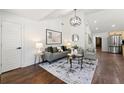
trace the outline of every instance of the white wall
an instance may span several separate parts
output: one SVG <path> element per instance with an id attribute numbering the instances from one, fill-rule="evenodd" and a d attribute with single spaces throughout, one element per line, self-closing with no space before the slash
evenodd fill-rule
<path id="1" fill-rule="evenodd" d="M 50 45 L 46 45 L 46 29 L 49 29 L 57 31 L 62 32 L 62 30 L 61 19 L 59 18 L 55 18 L 57 19 L 51 19 L 45 20 L 40 22 L 40 30 L 42 34 L 41 33 L 42 39 L 42 41 L 45 47 L 50 46 L 59 46 L 62 44 Z M 62 39 L 63 39 L 63 32 L 62 34 Z M 62 41 L 63 41 L 63 40 L 62 40 Z"/>
<path id="2" fill-rule="evenodd" d="M 62 44 L 64 44 L 68 42 L 72 42 L 72 35 L 74 34 L 78 34 L 79 36 L 79 41 L 74 43 L 73 41 L 73 44 L 78 44 L 76 45 L 80 46 L 85 49 L 85 47 L 88 47 L 92 45 L 88 45 L 87 40 L 88 37 L 86 36 L 88 32 L 89 35 L 90 33 L 91 35 L 91 33 L 90 29 L 88 25 L 86 26 L 84 22 L 84 17 L 85 19 L 83 12 L 77 12 L 77 14 L 82 20 L 82 24 L 80 26 L 76 27 L 71 26 L 69 22 L 70 18 L 74 16 L 74 14 L 72 14 L 65 16 L 53 19 L 50 19 L 42 21 L 41 21 L 40 25 L 41 23 L 40 31 L 41 31 L 43 36 L 45 36 L 45 37 L 42 38 L 43 41 L 41 42 L 44 42 L 44 46 L 46 44 L 46 29 L 49 29 L 62 32 Z M 55 46 L 57 45 L 53 45 L 51 46 Z M 65 25 L 62 25 L 63 24 Z"/>
<path id="3" fill-rule="evenodd" d="M 79 36 L 79 41 L 73 44 L 78 44 L 76 45 L 80 46 L 85 49 L 85 32 L 87 31 L 86 26 L 84 22 L 84 16 L 83 12 L 77 12 L 77 14 L 82 20 L 82 24 L 79 26 L 75 27 L 71 26 L 69 21 L 72 16 L 73 18 L 74 14 L 70 15 L 67 16 L 62 18 L 62 23 L 64 23 L 64 25 L 62 27 L 63 35 L 63 39 L 64 37 L 65 42 L 72 41 L 72 35 L 74 34 L 78 34 Z"/>
<path id="4" fill-rule="evenodd" d="M 69 22 L 69 19 L 74 16 L 73 14 L 71 15 L 65 16 L 58 18 L 45 20 L 40 22 L 40 31 L 42 32 L 42 36 L 45 36 L 43 37 L 42 38 L 42 42 L 43 42 L 45 46 L 49 46 L 47 45 L 46 44 L 46 29 L 49 29 L 62 32 L 62 44 L 64 44 L 68 42 L 72 42 L 72 35 L 74 34 L 78 34 L 79 36 L 79 41 L 74 43 L 73 41 L 73 44 L 78 44 L 76 45 L 80 46 L 85 49 L 85 48 L 89 48 L 93 46 L 88 44 L 88 39 L 87 34 L 92 34 L 88 25 L 85 25 L 84 20 L 84 16 L 83 12 L 79 12 L 78 15 L 82 20 L 82 24 L 80 26 L 76 27 L 71 26 Z M 60 44 L 56 45 L 49 45 L 51 46 L 60 46 Z M 61 24 L 63 23 L 64 25 Z"/>
<path id="5" fill-rule="evenodd" d="M 26 66 L 31 65 L 34 63 L 34 54 L 36 49 L 35 48 L 35 43 L 38 41 L 44 42 L 43 43 L 45 47 L 47 46 L 46 43 L 46 29 L 49 29 L 62 32 L 62 39 L 63 43 L 61 44 L 64 44 L 66 40 L 67 41 L 72 41 L 72 34 L 76 34 L 75 33 L 79 35 L 79 40 L 76 44 L 82 47 L 83 48 L 85 48 L 86 47 L 85 34 L 86 31 L 90 32 L 90 29 L 85 26 L 84 21 L 84 17 L 83 13 L 78 13 L 78 16 L 80 16 L 82 20 L 82 24 L 78 27 L 72 27 L 69 22 L 69 19 L 74 16 L 73 15 L 65 16 L 61 18 L 50 19 L 39 22 L 37 21 L 31 20 L 21 17 L 5 12 L 0 12 L 1 17 L 2 15 L 2 19 L 3 21 L 7 20 L 18 23 L 22 25 L 22 40 L 23 38 L 22 43 L 22 47 L 23 55 L 22 53 L 23 57 L 22 55 L 23 60 L 22 63 L 22 67 Z M 61 23 L 64 23 L 64 25 L 61 25 Z M 59 45 L 54 45 L 57 46 Z"/>
<path id="6" fill-rule="evenodd" d="M 35 21 L 26 19 L 22 17 L 17 16 L 9 13 L 1 12 L 0 13 L 1 17 L 2 15 L 2 20 L 4 21 L 8 20 L 7 21 L 18 23 L 22 25 L 22 67 L 26 66 L 31 65 L 34 63 L 34 59 L 35 47 L 35 41 L 41 41 L 41 35 L 42 33 L 40 31 L 40 22 Z"/>
<path id="7" fill-rule="evenodd" d="M 108 41 L 107 43 L 108 32 L 104 32 L 106 33 L 94 33 L 94 47 L 96 47 L 96 42 L 95 38 L 97 37 L 101 37 L 102 39 L 102 51 L 107 52 L 108 52 Z"/>

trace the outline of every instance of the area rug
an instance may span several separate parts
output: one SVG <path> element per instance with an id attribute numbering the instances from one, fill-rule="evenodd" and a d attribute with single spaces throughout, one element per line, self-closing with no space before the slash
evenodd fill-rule
<path id="1" fill-rule="evenodd" d="M 91 84 L 92 80 L 97 64 L 98 60 L 94 61 L 95 60 L 84 60 L 83 64 L 83 68 L 81 70 L 81 67 L 77 60 L 73 60 L 72 68 L 70 68 L 70 64 L 68 63 L 66 58 L 62 59 L 61 59 L 50 64 L 47 62 L 43 63 L 42 62 L 39 66 L 46 70 L 55 76 L 63 81 L 68 84 Z"/>

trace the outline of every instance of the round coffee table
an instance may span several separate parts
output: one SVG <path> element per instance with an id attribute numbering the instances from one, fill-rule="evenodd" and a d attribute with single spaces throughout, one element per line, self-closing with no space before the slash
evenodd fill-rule
<path id="1" fill-rule="evenodd" d="M 83 55 L 81 54 L 69 54 L 71 53 L 67 54 L 67 62 L 71 63 L 70 64 L 70 68 L 72 68 L 72 62 L 73 64 L 72 60 L 75 60 L 73 59 L 78 58 L 78 64 L 81 63 L 81 67 L 82 69 L 83 59 Z M 81 61 L 81 62 L 80 63 L 80 61 Z"/>

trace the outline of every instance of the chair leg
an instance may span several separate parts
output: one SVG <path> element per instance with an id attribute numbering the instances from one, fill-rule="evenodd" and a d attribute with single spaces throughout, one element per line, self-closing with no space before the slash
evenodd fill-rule
<path id="1" fill-rule="evenodd" d="M 83 61 L 83 57 L 81 60 L 81 70 L 83 67 L 82 68 Z"/>
<path id="2" fill-rule="evenodd" d="M 78 65 L 80 63 L 80 59 L 78 57 Z"/>
<path id="3" fill-rule="evenodd" d="M 69 63 L 69 57 L 67 57 L 67 63 Z"/>
<path id="4" fill-rule="evenodd" d="M 70 61 L 70 68 L 72 68 L 72 59 L 68 60 Z"/>

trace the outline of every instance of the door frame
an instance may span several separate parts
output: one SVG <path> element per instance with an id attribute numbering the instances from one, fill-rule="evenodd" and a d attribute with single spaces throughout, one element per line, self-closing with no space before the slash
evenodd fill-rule
<path id="1" fill-rule="evenodd" d="M 0 55 L 0 59 L 1 57 L 0 62 L 0 77 L 1 79 L 2 67 L 2 17 L 0 15 L 0 52 L 1 50 Z"/>
<path id="2" fill-rule="evenodd" d="M 95 38 L 95 46 L 97 50 L 96 41 L 96 39 L 99 38 L 100 38 L 101 42 L 99 43 L 101 44 L 100 49 L 102 52 L 102 41 L 103 41 L 101 36 L 96 36 Z"/>
<path id="3" fill-rule="evenodd" d="M 94 42 L 97 42 L 98 38 L 100 41 L 100 49 L 102 46 L 102 39 L 103 38 L 99 37 L 94 38 L 97 40 Z M 96 47 L 98 47 L 97 44 L 98 43 L 96 43 Z"/>
<path id="4" fill-rule="evenodd" d="M 21 37 L 21 42 L 20 40 L 21 44 L 22 49 L 19 51 L 21 51 L 21 55 L 20 68 L 24 66 L 22 66 L 23 58 L 23 53 L 24 55 L 23 46 L 24 46 L 23 43 L 24 42 L 23 39 L 23 34 L 24 34 L 22 30 L 23 25 L 19 23 L 6 19 L 5 20 L 2 16 L 0 21 L 2 22 L 0 22 L 1 26 L 1 64 L 2 66 L 3 61 L 2 63 L 2 55 L 3 57 L 2 52 L 2 43 L 3 45 L 2 36 L 2 31 L 3 25 L 2 27 L 3 22 L 10 22 L 11 23 L 20 25 Z M 3 71 L 1 66 L 1 74 L 3 73 L 2 70 Z"/>

